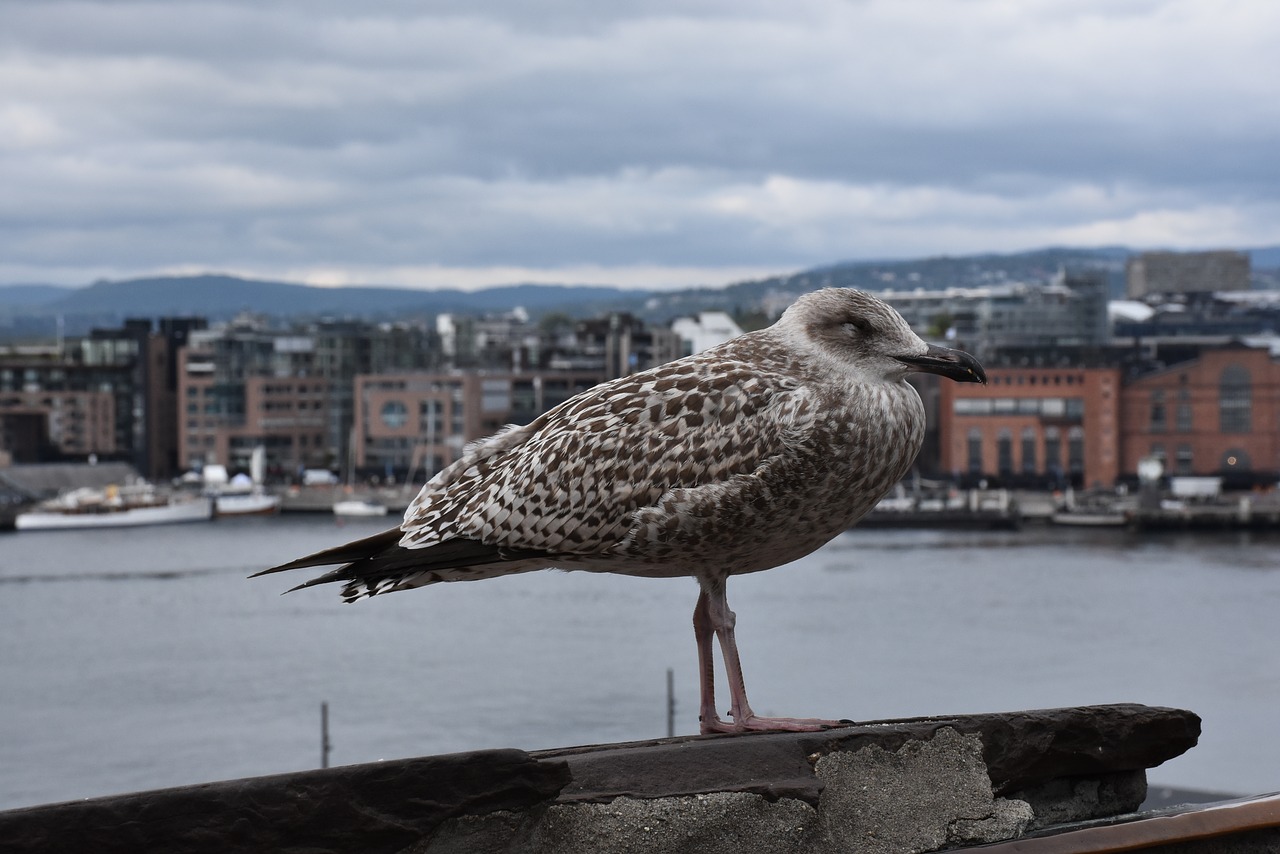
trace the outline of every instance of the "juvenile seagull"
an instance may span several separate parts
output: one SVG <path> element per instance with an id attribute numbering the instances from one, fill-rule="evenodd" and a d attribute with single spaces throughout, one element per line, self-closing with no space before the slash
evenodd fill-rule
<path id="1" fill-rule="evenodd" d="M 442 582 L 474 580 L 549 568 L 654 577 L 694 576 L 701 588 L 693 616 L 700 675 L 701 732 L 806 731 L 840 724 L 833 720 L 757 717 L 748 703 L 725 589 L 728 577 L 778 567 L 810 553 L 852 525 L 907 473 L 922 444 L 926 416 L 920 398 L 904 378 L 912 371 L 927 371 L 961 382 L 986 382 L 982 366 L 968 353 L 925 344 L 891 306 L 868 294 L 850 289 L 825 289 L 802 296 L 774 325 L 688 357 L 601 384 L 564 402 L 525 426 L 514 426 L 474 444 L 421 488 L 398 528 L 301 558 L 257 574 L 340 563 L 339 567 L 293 589 L 340 581 L 345 601 Z M 718 717 L 714 696 L 712 634 L 720 643 L 731 697 L 730 722 Z"/>

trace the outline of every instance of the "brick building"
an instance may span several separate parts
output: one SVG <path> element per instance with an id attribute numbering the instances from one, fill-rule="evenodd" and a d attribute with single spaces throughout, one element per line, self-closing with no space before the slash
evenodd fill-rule
<path id="1" fill-rule="evenodd" d="M 1203 351 L 1198 358 L 1140 376 L 1130 381 L 1123 392 L 1122 453 L 1126 473 L 1134 471 L 1138 460 L 1149 455 L 1162 460 L 1168 473 L 1187 475 L 1223 475 L 1236 486 L 1275 482 L 1280 471 L 1280 365 L 1266 348 L 1250 348 L 1239 344 Z"/>
<path id="2" fill-rule="evenodd" d="M 117 452 L 115 402 L 113 395 L 107 391 L 0 391 L 0 449 L 6 450 L 12 462 L 36 462 L 52 456 L 63 458 L 86 458 L 97 455 L 110 456 Z"/>
<path id="3" fill-rule="evenodd" d="M 180 355 L 181 367 L 178 396 L 180 410 L 177 426 L 179 461 L 186 470 L 214 463 L 247 470 L 254 447 L 266 447 L 269 466 L 287 475 L 306 467 L 326 467 L 335 463 L 328 441 L 328 381 L 320 377 L 294 376 L 247 376 L 230 387 L 219 374 L 208 352 L 183 348 Z"/>
<path id="4" fill-rule="evenodd" d="M 524 424 L 563 401 L 603 381 L 602 373 L 594 371 L 550 371 L 513 373 L 493 372 L 405 373 L 356 376 L 354 388 L 356 414 L 353 438 L 355 468 L 363 474 L 374 474 L 402 481 L 412 472 L 432 474 L 459 457 L 466 443 L 488 436 L 508 424 Z"/>
<path id="5" fill-rule="evenodd" d="M 942 473 L 970 482 L 985 479 L 1009 485 L 1041 487 L 1112 485 L 1121 471 L 1120 438 L 1121 371 L 1117 368 L 1019 368 L 991 368 L 988 385 L 945 383 L 939 384 L 939 466 Z"/>

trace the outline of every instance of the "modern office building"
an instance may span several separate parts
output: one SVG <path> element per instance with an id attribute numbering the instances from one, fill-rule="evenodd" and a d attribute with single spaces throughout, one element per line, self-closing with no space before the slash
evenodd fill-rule
<path id="1" fill-rule="evenodd" d="M 1004 348 L 1101 346 L 1107 342 L 1109 332 L 1107 308 L 1108 301 L 1107 280 L 1103 272 L 1088 271 L 1077 273 L 1063 273 L 1049 284 L 1010 283 L 973 288 L 951 288 L 939 291 L 914 290 L 910 291 L 888 290 L 877 294 L 900 312 L 918 334 L 932 340 L 946 339 L 971 351 L 980 358 L 987 358 Z"/>
<path id="2" fill-rule="evenodd" d="M 1249 255 L 1238 251 L 1208 251 L 1204 252 L 1145 252 L 1131 257 L 1126 264 L 1127 295 L 1131 299 L 1144 299 L 1152 295 L 1209 292 L 1247 291 L 1250 287 L 1251 267 Z"/>

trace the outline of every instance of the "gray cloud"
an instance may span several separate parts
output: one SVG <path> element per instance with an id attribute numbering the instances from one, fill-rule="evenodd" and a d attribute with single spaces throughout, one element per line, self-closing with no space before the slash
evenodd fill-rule
<path id="1" fill-rule="evenodd" d="M 463 285 L 520 278 L 634 282 L 723 281 L 728 277 L 854 258 L 1011 249 L 1066 242 L 1191 246 L 1275 243 L 1280 216 L 1273 152 L 1280 149 L 1279 7 L 1264 0 L 1027 0 L 1016 5 L 988 0 L 595 3 L 347 2 L 64 3 L 0 5 L 0 281 L 69 281 L 166 269 L 218 269 L 316 279 Z"/>

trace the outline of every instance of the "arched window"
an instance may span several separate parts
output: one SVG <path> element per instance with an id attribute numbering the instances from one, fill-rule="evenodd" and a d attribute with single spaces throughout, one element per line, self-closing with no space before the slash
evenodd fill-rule
<path id="1" fill-rule="evenodd" d="M 1225 367 L 1220 375 L 1219 398 L 1220 432 L 1243 433 L 1251 431 L 1251 378 L 1247 369 L 1237 364 L 1232 364 Z"/>
<path id="2" fill-rule="evenodd" d="M 1193 428 L 1193 419 L 1190 393 L 1186 387 L 1179 389 L 1178 400 L 1176 407 L 1176 428 L 1178 432 L 1187 433 L 1192 432 Z"/>
<path id="3" fill-rule="evenodd" d="M 1021 471 L 1025 474 L 1033 474 L 1037 471 L 1036 462 L 1036 434 L 1033 427 L 1024 427 L 1021 434 Z"/>
<path id="4" fill-rule="evenodd" d="M 1153 433 L 1161 433 L 1167 431 L 1167 416 L 1164 389 L 1152 389 L 1150 396 L 1150 415 L 1149 430 Z"/>

